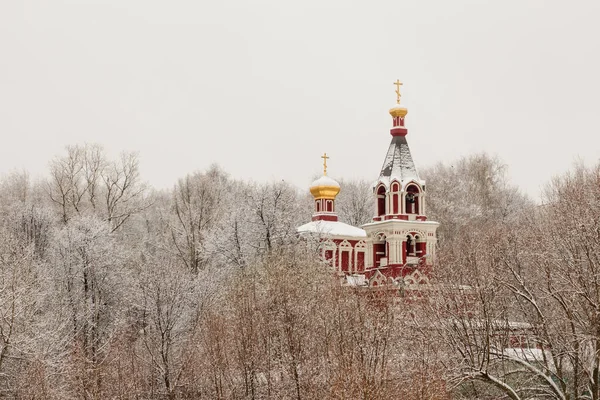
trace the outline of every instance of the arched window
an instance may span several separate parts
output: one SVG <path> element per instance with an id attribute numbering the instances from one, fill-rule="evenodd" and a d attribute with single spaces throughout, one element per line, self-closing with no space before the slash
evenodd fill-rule
<path id="1" fill-rule="evenodd" d="M 385 215 L 385 187 L 382 185 L 378 187 L 377 192 L 377 216 L 381 216 Z"/>
<path id="2" fill-rule="evenodd" d="M 416 238 L 414 238 L 410 235 L 407 235 L 406 248 L 406 255 L 410 257 L 412 257 L 416 256 Z"/>
<path id="3" fill-rule="evenodd" d="M 335 261 L 336 259 L 337 247 L 336 245 L 333 241 L 329 240 L 321 243 L 322 258 L 330 264 L 330 265 L 334 266 L 336 265 Z"/>
<path id="4" fill-rule="evenodd" d="M 352 272 L 352 257 L 351 259 L 352 251 L 352 245 L 346 240 L 339 244 L 338 270 L 345 272 Z"/>
<path id="5" fill-rule="evenodd" d="M 365 267 L 365 262 L 366 248 L 367 246 L 365 241 L 364 240 L 359 242 L 355 245 L 355 251 L 354 268 L 354 272 L 360 272 L 364 271 Z"/>
<path id="6" fill-rule="evenodd" d="M 420 192 L 418 187 L 414 184 L 410 184 L 406 189 L 405 200 L 405 212 L 408 214 L 419 214 L 419 196 Z"/>
<path id="7" fill-rule="evenodd" d="M 318 200 L 316 202 L 316 212 L 320 212 L 321 210 L 321 202 L 322 201 Z"/>
<path id="8" fill-rule="evenodd" d="M 333 212 L 333 201 L 331 200 L 327 200 L 326 203 L 326 211 L 329 212 Z"/>
<path id="9" fill-rule="evenodd" d="M 387 265 L 387 250 L 388 248 L 385 233 L 380 233 L 374 238 L 373 245 L 373 265 L 376 267 L 384 266 Z"/>
<path id="10" fill-rule="evenodd" d="M 399 199 L 399 185 L 396 181 L 391 185 L 392 197 L 392 214 L 398 214 L 400 213 L 399 206 L 400 206 Z"/>

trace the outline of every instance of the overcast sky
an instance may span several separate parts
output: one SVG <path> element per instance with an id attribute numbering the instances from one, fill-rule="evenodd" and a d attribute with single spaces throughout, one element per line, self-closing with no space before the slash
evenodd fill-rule
<path id="1" fill-rule="evenodd" d="M 600 1 L 515 0 L 511 1 L 447 1 L 251 0 L 209 1 L 151 0 L 1 0 L 0 9 L 0 174 L 23 167 L 35 176 L 45 174 L 50 159 L 63 151 L 65 144 L 100 143 L 113 155 L 123 150 L 139 151 L 143 178 L 158 188 L 171 187 L 177 178 L 217 162 L 234 177 L 259 181 L 284 180 L 306 188 L 322 166 L 320 156 L 325 150 L 331 157 L 329 173 L 332 177 L 377 179 L 390 139 L 388 110 L 395 102 L 393 81 L 404 81 L 402 101 L 409 111 L 407 118 L 408 140 L 417 166 L 423 167 L 480 151 L 499 156 L 509 167 L 512 181 L 535 197 L 544 182 L 569 168 L 578 157 L 591 164 L 600 157 L 600 133 L 597 122 L 600 109 Z"/>

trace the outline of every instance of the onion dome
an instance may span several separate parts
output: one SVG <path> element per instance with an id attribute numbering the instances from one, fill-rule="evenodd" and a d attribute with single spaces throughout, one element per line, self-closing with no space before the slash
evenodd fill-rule
<path id="1" fill-rule="evenodd" d="M 340 191 L 340 186 L 338 182 L 328 176 L 324 175 L 313 182 L 310 188 L 311 193 L 315 199 L 334 199 Z"/>
<path id="2" fill-rule="evenodd" d="M 390 115 L 393 117 L 399 117 L 404 118 L 407 114 L 408 111 L 406 107 L 402 106 L 398 104 L 389 110 Z"/>

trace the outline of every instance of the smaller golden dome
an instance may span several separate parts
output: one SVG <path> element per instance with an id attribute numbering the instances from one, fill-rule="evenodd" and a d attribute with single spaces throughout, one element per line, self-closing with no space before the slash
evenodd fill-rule
<path id="1" fill-rule="evenodd" d="M 313 182 L 310 188 L 311 193 L 315 199 L 334 199 L 340 191 L 340 186 L 336 181 L 329 177 L 324 175 L 318 179 Z"/>
<path id="2" fill-rule="evenodd" d="M 389 110 L 389 112 L 392 116 L 393 117 L 401 117 L 403 118 L 407 115 L 408 109 L 398 104 L 397 105 Z"/>

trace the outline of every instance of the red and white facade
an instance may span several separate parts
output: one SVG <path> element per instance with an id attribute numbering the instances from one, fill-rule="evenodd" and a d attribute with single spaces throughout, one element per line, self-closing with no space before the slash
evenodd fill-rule
<path id="1" fill-rule="evenodd" d="M 329 261 L 335 269 L 344 275 L 364 273 L 366 265 L 368 248 L 366 232 L 362 229 L 340 222 L 335 211 L 335 198 L 340 190 L 339 183 L 325 175 L 313 182 L 310 189 L 315 199 L 312 221 L 298 228 L 298 232 L 303 235 L 316 235 L 319 240 L 323 258 Z"/>
<path id="2" fill-rule="evenodd" d="M 407 112 L 406 108 L 398 105 L 390 110 L 394 122 L 390 131 L 392 137 L 381 172 L 373 187 L 373 192 L 376 200 L 373 221 L 358 228 L 340 222 L 335 211 L 335 197 L 340 189 L 339 184 L 329 177 L 324 176 L 315 181 L 311 187 L 311 192 L 315 198 L 315 211 L 311 222 L 298 228 L 300 235 L 319 235 L 322 255 L 340 275 L 344 276 L 347 284 L 356 285 L 382 286 L 388 284 L 416 284 L 427 283 L 435 256 L 437 222 L 427 221 L 426 210 L 426 182 L 419 177 L 406 140 L 407 130 L 404 123 Z"/>

